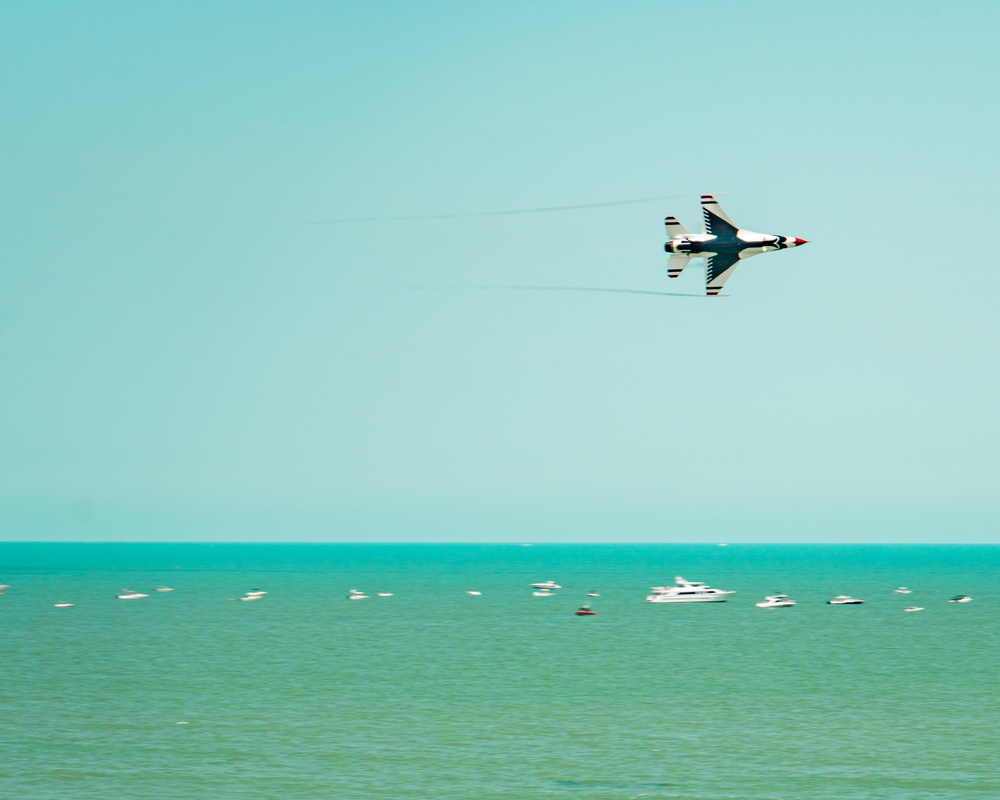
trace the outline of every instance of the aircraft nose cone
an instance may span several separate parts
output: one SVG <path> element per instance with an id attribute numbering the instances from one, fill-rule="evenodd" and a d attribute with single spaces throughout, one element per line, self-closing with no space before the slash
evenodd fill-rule
<path id="1" fill-rule="evenodd" d="M 808 240 L 796 237 L 794 240 L 795 245 L 797 246 L 802 245 L 808 243 Z"/>

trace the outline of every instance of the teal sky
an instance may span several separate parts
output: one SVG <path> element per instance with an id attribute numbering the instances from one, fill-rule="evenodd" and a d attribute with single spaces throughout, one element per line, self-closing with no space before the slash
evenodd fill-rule
<path id="1" fill-rule="evenodd" d="M 3 539 L 365 541 L 1000 541 L 998 312 L 1000 274 L 990 243 L 999 232 L 1000 6 L 991 2 L 729 2 L 283 3 L 61 2 L 6 3 L 0 13 L 0 533 Z M 808 238 L 809 247 L 757 258 L 737 269 L 724 298 L 478 288 L 532 285 L 697 293 L 705 286 L 701 264 L 668 284 L 661 218 L 670 212 L 695 229 L 701 192 L 716 192 L 730 216 L 747 228 Z M 323 220 L 451 214 L 610 202 L 656 196 L 663 201 L 530 214 L 332 224 Z"/>

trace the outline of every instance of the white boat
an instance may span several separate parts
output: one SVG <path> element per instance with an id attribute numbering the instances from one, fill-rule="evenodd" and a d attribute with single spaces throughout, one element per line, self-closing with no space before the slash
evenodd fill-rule
<path id="1" fill-rule="evenodd" d="M 769 608 L 790 607 L 795 605 L 795 602 L 786 595 L 782 594 L 777 594 L 775 595 L 767 596 L 764 600 L 755 604 L 758 608 Z"/>
<path id="2" fill-rule="evenodd" d="M 390 597 L 394 596 L 393 593 L 384 592 L 381 592 L 377 593 L 378 598 L 379 597 Z"/>
<path id="3" fill-rule="evenodd" d="M 160 587 L 156 587 L 153 591 L 163 593 L 166 592 L 171 592 L 175 590 L 171 587 L 165 586 Z"/>
<path id="4" fill-rule="evenodd" d="M 53 606 L 57 608 L 63 608 L 72 607 L 75 605 L 72 603 L 57 603 Z"/>
<path id="5" fill-rule="evenodd" d="M 949 598 L 948 602 L 959 603 L 966 603 L 971 602 L 972 598 L 967 595 L 957 595 Z"/>
<path id="6" fill-rule="evenodd" d="M 122 589 L 122 594 L 117 595 L 116 598 L 122 600 L 131 600 L 145 598 L 149 596 L 146 594 L 126 589 Z"/>
<path id="7" fill-rule="evenodd" d="M 839 595 L 834 598 L 827 601 L 827 604 L 834 605 L 864 604 L 864 600 L 845 595 Z"/>
<path id="8" fill-rule="evenodd" d="M 481 596 L 482 592 L 477 590 L 466 590 L 466 594 L 468 595 L 475 596 Z"/>
<path id="9" fill-rule="evenodd" d="M 542 597 L 555 596 L 555 592 L 551 591 L 547 589 L 540 589 L 532 592 L 532 596 L 538 597 Z"/>
<path id="10" fill-rule="evenodd" d="M 595 591 L 591 591 L 587 593 L 587 596 L 592 597 L 598 597 L 601 595 L 597 592 Z"/>
<path id="11" fill-rule="evenodd" d="M 551 580 L 544 582 L 531 584 L 531 587 L 536 589 L 543 590 L 555 590 L 560 589 L 563 587 Z"/>
<path id="12" fill-rule="evenodd" d="M 257 590 L 253 590 L 245 592 L 244 597 L 261 597 L 269 593 L 267 591 Z"/>
<path id="13" fill-rule="evenodd" d="M 900 594 L 904 594 L 904 595 L 912 593 L 912 591 L 906 587 L 899 587 L 894 590 L 894 593 Z"/>
<path id="14" fill-rule="evenodd" d="M 347 599 L 352 600 L 359 600 L 368 599 L 369 596 L 365 594 L 360 590 L 350 589 Z"/>
<path id="15" fill-rule="evenodd" d="M 653 587 L 650 594 L 646 598 L 646 602 L 658 603 L 725 602 L 735 591 L 715 589 L 702 582 L 689 581 L 677 575 L 674 586 L 665 586 Z"/>
<path id="16" fill-rule="evenodd" d="M 242 602 L 256 601 L 257 600 L 262 599 L 263 595 L 261 594 L 247 594 L 237 599 Z"/>
<path id="17" fill-rule="evenodd" d="M 924 609 L 923 607 L 911 606 L 902 609 L 906 612 L 914 612 L 923 611 Z"/>

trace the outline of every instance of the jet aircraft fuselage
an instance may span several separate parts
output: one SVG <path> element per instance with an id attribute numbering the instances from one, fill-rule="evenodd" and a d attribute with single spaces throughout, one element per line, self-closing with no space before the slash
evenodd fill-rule
<path id="1" fill-rule="evenodd" d="M 688 233 L 675 217 L 668 216 L 665 221 L 669 239 L 664 246 L 666 252 L 672 254 L 668 262 L 668 276 L 677 278 L 692 258 L 704 258 L 706 265 L 706 294 L 717 295 L 739 261 L 770 251 L 788 249 L 807 243 L 804 239 L 788 236 L 764 234 L 737 227 L 719 205 L 712 195 L 702 195 L 703 233 L 697 234 Z"/>

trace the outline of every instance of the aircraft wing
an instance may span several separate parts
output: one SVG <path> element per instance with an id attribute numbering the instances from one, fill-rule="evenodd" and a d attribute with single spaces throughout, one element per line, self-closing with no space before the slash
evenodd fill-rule
<path id="1" fill-rule="evenodd" d="M 706 295 L 717 296 L 741 259 L 738 253 L 723 253 L 713 255 L 706 258 Z"/>
<path id="2" fill-rule="evenodd" d="M 712 195 L 702 195 L 701 199 L 705 233 L 715 235 L 721 238 L 735 238 L 739 229 L 717 202 Z"/>

